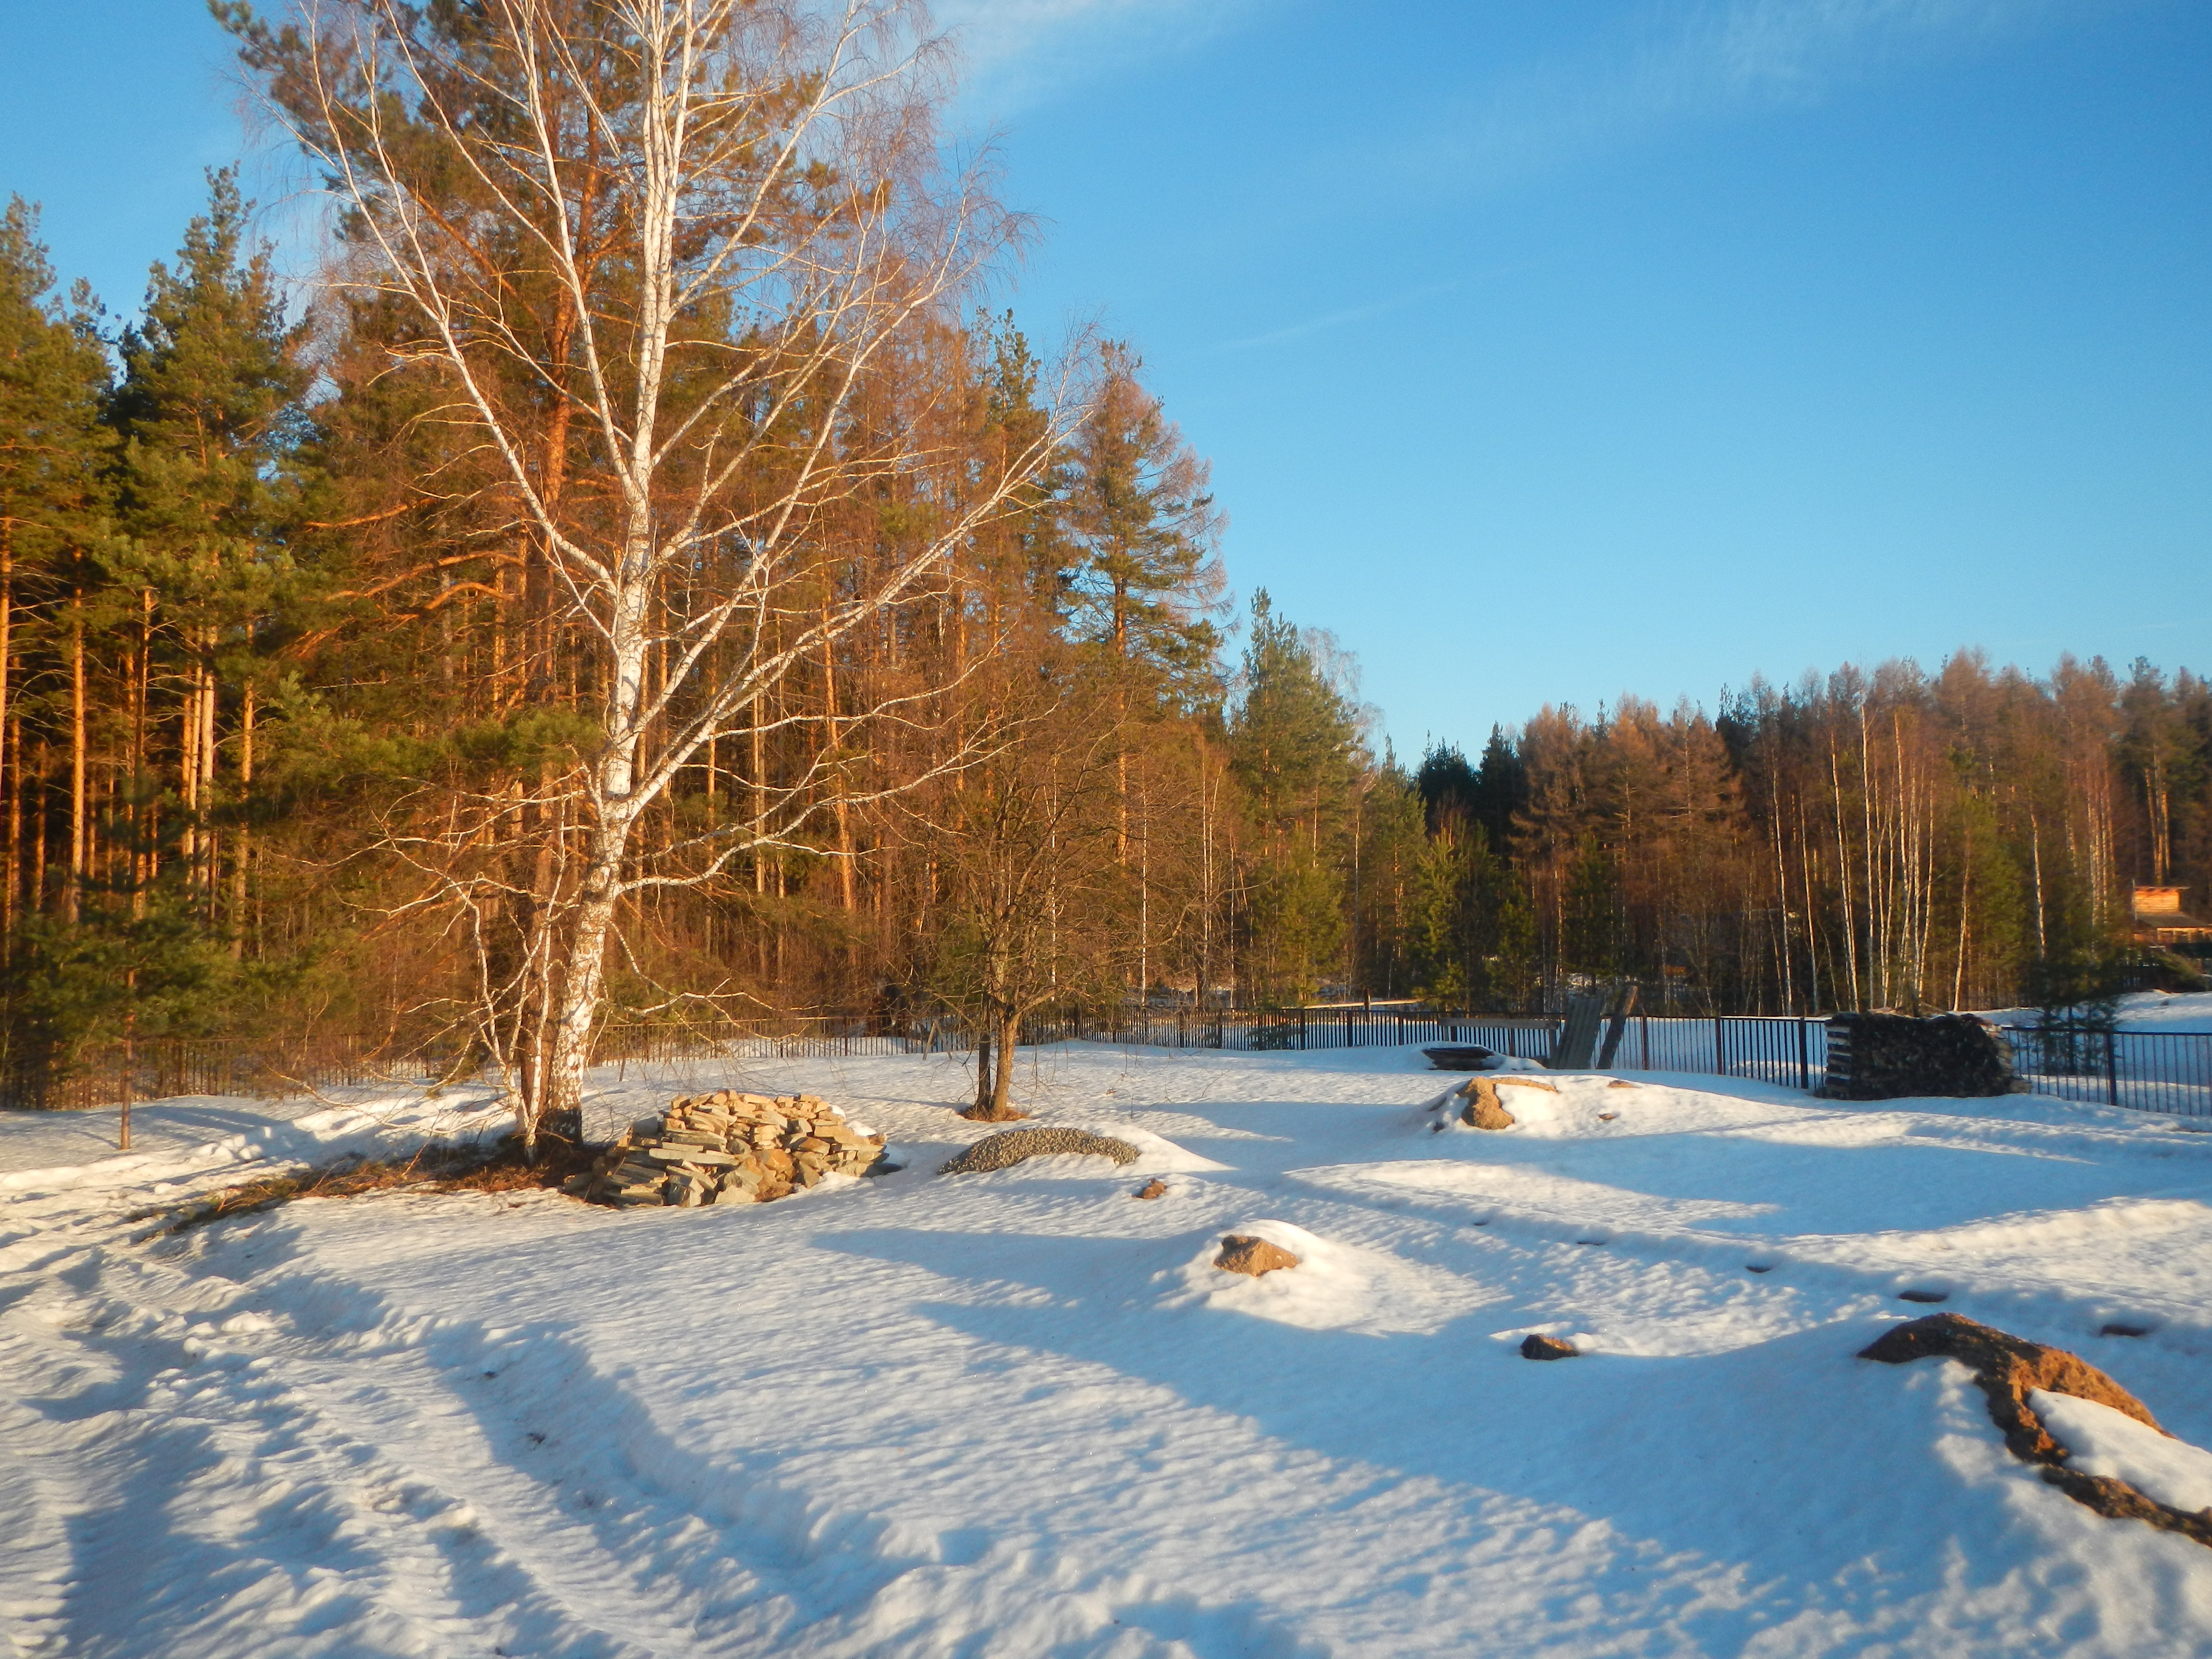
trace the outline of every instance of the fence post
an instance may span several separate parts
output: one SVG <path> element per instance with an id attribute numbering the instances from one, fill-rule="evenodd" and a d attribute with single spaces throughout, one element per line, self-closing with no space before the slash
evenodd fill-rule
<path id="1" fill-rule="evenodd" d="M 1809 1069 L 1809 1051 L 1808 1024 L 1804 1015 L 1797 1018 L 1797 1047 L 1801 1090 L 1810 1092 Z"/>
<path id="2" fill-rule="evenodd" d="M 126 1009 L 123 1044 L 123 1061 L 118 1150 L 126 1152 L 131 1150 L 131 1113 L 133 1089 L 133 1025 L 136 1009 Z"/>
<path id="3" fill-rule="evenodd" d="M 1728 1076 L 1724 1042 L 1723 1017 L 1717 1012 L 1714 1017 L 1714 1031 L 1716 1048 L 1717 1073 L 1723 1077 Z"/>
<path id="4" fill-rule="evenodd" d="M 1304 1052 L 1307 1045 L 1307 1010 L 1302 1006 L 1298 1011 L 1299 1049 Z"/>
<path id="5" fill-rule="evenodd" d="M 2117 1074 L 2117 1056 L 2118 1033 L 2108 1031 L 2106 1035 L 2106 1067 L 2108 1103 L 2116 1106 L 2119 1104 Z"/>
<path id="6" fill-rule="evenodd" d="M 1646 1013 L 1639 1016 L 1642 1069 L 1647 1073 L 1652 1069 L 1650 1037 L 1650 1015 Z"/>

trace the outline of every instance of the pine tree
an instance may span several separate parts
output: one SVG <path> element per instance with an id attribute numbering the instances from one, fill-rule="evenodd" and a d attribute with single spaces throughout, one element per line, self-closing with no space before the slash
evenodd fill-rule
<path id="1" fill-rule="evenodd" d="M 68 830 L 60 904 L 72 915 L 81 902 L 90 809 L 87 792 L 84 589 L 91 580 L 94 550 L 106 538 L 111 436 L 101 418 L 109 376 L 97 305 L 80 283 L 65 307 L 54 293 L 54 274 L 37 234 L 37 210 L 15 197 L 0 220 L 0 772 L 4 770 L 9 872 L 0 907 L 0 932 L 11 932 L 22 911 L 40 909 L 50 894 L 24 888 L 22 840 L 29 798 L 59 782 Z M 32 773 L 22 736 L 26 694 L 61 701 L 68 734 L 66 775 L 56 781 Z"/>
<path id="2" fill-rule="evenodd" d="M 1493 725 L 1476 769 L 1471 801 L 1472 815 L 1486 831 L 1492 851 L 1502 857 L 1511 846 L 1516 817 L 1527 805 L 1528 795 L 1528 771 L 1515 745 L 1501 726 Z"/>
<path id="3" fill-rule="evenodd" d="M 90 811 L 82 592 L 106 532 L 108 430 L 101 420 L 109 374 L 96 304 L 81 283 L 64 305 L 38 228 L 37 209 L 15 197 L 0 218 L 0 783 L 6 863 L 0 898 L 0 1062 L 30 1099 L 65 1073 L 76 1050 L 97 1031 L 119 981 L 112 961 L 82 962 L 73 926 L 83 903 Z M 27 713 L 33 727 L 49 729 L 56 715 L 66 739 L 58 777 L 26 752 Z M 47 870 L 44 833 L 52 816 L 66 827 L 59 893 L 31 873 Z M 50 961 L 49 941 L 59 946 L 64 961 Z"/>
<path id="4" fill-rule="evenodd" d="M 1438 1009 L 1465 1009 L 1472 1006 L 1468 902 L 1476 884 L 1473 865 L 1479 830 L 1471 831 L 1462 817 L 1448 818 L 1426 842 L 1418 861 L 1410 950 L 1418 994 Z"/>
<path id="5" fill-rule="evenodd" d="M 1218 601 L 1224 580 L 1214 553 L 1222 523 L 1206 487 L 1208 469 L 1138 380 L 1142 361 L 1124 344 L 1109 343 L 1101 348 L 1101 386 L 1071 449 L 1066 469 L 1066 522 L 1080 556 L 1072 583 L 1079 629 L 1121 662 L 1174 688 L 1190 707 L 1203 705 L 1213 693 L 1219 635 L 1206 614 Z"/>
<path id="6" fill-rule="evenodd" d="M 1434 739 L 1425 750 L 1415 778 L 1430 833 L 1436 834 L 1449 822 L 1457 820 L 1463 823 L 1474 822 L 1480 787 L 1476 773 L 1456 745 Z"/>
<path id="7" fill-rule="evenodd" d="M 159 656 L 137 667 L 148 696 L 166 684 L 178 697 L 174 773 L 182 882 L 210 921 L 226 909 L 233 937 L 242 939 L 251 847 L 242 832 L 221 846 L 217 805 L 235 803 L 252 783 L 268 669 L 263 653 L 272 616 L 296 602 L 297 581 L 289 549 L 301 492 L 296 458 L 307 430 L 301 402 L 309 378 L 302 360 L 307 327 L 289 322 L 269 248 L 247 246 L 247 209 L 230 171 L 210 173 L 209 211 L 190 225 L 174 266 L 154 265 L 142 321 L 125 331 L 112 419 L 121 437 L 117 509 L 124 539 L 112 562 L 118 599 L 140 618 L 140 651 Z M 150 711 L 142 711 L 131 765 L 145 770 Z M 229 777 L 218 778 L 228 725 Z M 140 831 L 149 860 L 155 837 Z"/>
<path id="8" fill-rule="evenodd" d="M 1229 732 L 1232 759 L 1257 837 L 1249 911 L 1254 982 L 1263 999 L 1280 1001 L 1310 997 L 1339 969 L 1345 937 L 1345 877 L 1351 861 L 1347 842 L 1358 777 L 1367 760 L 1349 700 L 1323 671 L 1317 644 L 1275 612 L 1265 589 L 1253 598 L 1251 629 Z"/>

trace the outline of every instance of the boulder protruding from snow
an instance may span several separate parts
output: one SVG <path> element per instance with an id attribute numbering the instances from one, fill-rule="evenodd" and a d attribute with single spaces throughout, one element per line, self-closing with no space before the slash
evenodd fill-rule
<path id="1" fill-rule="evenodd" d="M 1471 1079 L 1460 1091 L 1466 1103 L 1461 1115 L 1462 1121 L 1471 1127 L 1486 1130 L 1501 1130 L 1512 1127 L 1517 1120 L 1500 1102 L 1497 1080 L 1488 1077 Z"/>
<path id="2" fill-rule="evenodd" d="M 1521 1356 L 1527 1359 L 1547 1361 L 1578 1356 L 1581 1351 L 1571 1342 L 1547 1335 L 1533 1333 L 1525 1336 L 1518 1349 Z"/>
<path id="3" fill-rule="evenodd" d="M 1925 1316 L 1893 1328 L 1860 1352 L 1860 1358 L 1896 1364 L 1930 1357 L 1954 1358 L 1972 1370 L 2009 1449 L 2022 1460 L 2042 1465 L 2045 1479 L 2100 1514 L 2116 1518 L 2136 1518 L 2212 1546 L 2212 1512 L 2187 1512 L 2158 1502 L 2124 1480 L 2087 1474 L 2066 1467 L 2071 1450 L 2053 1436 L 2029 1399 L 2033 1391 L 2069 1396 L 2103 1406 L 2164 1435 L 2166 1431 L 2140 1401 L 2106 1374 L 2070 1352 L 2011 1335 L 1956 1313 Z"/>
<path id="4" fill-rule="evenodd" d="M 1133 1195 L 1140 1200 L 1154 1200 L 1165 1196 L 1169 1191 L 1166 1182 L 1158 1177 L 1154 1177 Z"/>
<path id="5" fill-rule="evenodd" d="M 1126 1142 L 1075 1128 L 1047 1127 L 1006 1131 L 983 1138 L 941 1166 L 939 1174 L 975 1173 L 1004 1169 L 1036 1157 L 1073 1154 L 1103 1156 L 1121 1165 L 1134 1161 L 1139 1155 L 1138 1150 Z"/>
<path id="6" fill-rule="evenodd" d="M 1297 1267 L 1301 1259 L 1285 1249 L 1254 1236 L 1229 1235 L 1223 1237 L 1221 1249 L 1212 1265 L 1224 1271 L 1258 1277 L 1276 1270 Z"/>
<path id="7" fill-rule="evenodd" d="M 690 1207 L 709 1203 L 769 1201 L 817 1183 L 826 1174 L 869 1175 L 884 1159 L 884 1137 L 848 1122 L 839 1110 L 811 1094 L 775 1097 L 727 1090 L 673 1101 L 664 1116 L 640 1119 L 600 1159 L 581 1185 L 582 1197 L 621 1206 L 666 1206 Z"/>
<path id="8" fill-rule="evenodd" d="M 2014 1454 L 2028 1461 L 2053 1461 L 2065 1455 L 2029 1405 L 2027 1395 L 2036 1389 L 2081 1398 L 2115 1409 L 2151 1428 L 2163 1431 L 2146 1407 L 2105 1373 L 2070 1352 L 2019 1338 L 1954 1312 L 1925 1316 L 1893 1327 L 1861 1352 L 1861 1358 L 1889 1364 L 1905 1364 L 1928 1356 L 1954 1358 L 1969 1366 L 1989 1401 L 1991 1414 Z"/>

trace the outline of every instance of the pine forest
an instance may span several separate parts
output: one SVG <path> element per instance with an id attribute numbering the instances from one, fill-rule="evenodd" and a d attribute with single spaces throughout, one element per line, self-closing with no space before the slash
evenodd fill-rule
<path id="1" fill-rule="evenodd" d="M 928 77 L 872 74 L 876 20 L 794 33 L 744 8 L 673 10 L 697 39 L 525 40 L 465 9 L 342 1 L 283 28 L 228 7 L 246 69 L 338 207 L 317 281 L 288 284 L 233 173 L 221 173 L 128 325 L 58 277 L 33 205 L 14 200 L 0 228 L 0 987 L 9 1074 L 52 1079 L 119 1044 L 179 1037 L 279 1045 L 289 1054 L 439 1054 L 498 1069 L 528 1127 L 574 1110 L 583 1067 L 611 1033 L 817 1018 L 950 1024 L 1003 1053 L 1045 1012 L 1418 1000 L 1443 1009 L 1536 1012 L 1576 983 L 1633 978 L 1655 1010 L 1753 1012 L 1995 1007 L 2057 995 L 2124 960 L 2134 884 L 2212 887 L 2212 688 L 2186 671 L 2075 661 L 2000 669 L 1975 652 L 1729 690 L 1702 706 L 1477 710 L 1417 758 L 1392 754 L 1340 645 L 1229 580 L 1206 462 L 1151 391 L 1135 345 L 1098 337 L 1046 349 L 1024 332 L 998 287 L 1026 228 L 940 155 Z"/>

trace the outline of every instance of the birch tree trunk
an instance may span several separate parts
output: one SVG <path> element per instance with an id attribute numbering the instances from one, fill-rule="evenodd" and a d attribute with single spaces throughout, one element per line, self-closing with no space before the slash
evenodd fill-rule
<path id="1" fill-rule="evenodd" d="M 417 905 L 453 913 L 478 951 L 476 1030 L 504 1075 L 526 1144 L 544 1126 L 573 1135 L 606 984 L 605 955 L 636 903 L 750 861 L 757 887 L 817 820 L 837 820 L 872 798 L 846 787 L 836 751 L 905 702 L 832 679 L 819 752 L 804 753 L 806 720 L 785 716 L 787 684 L 885 611 L 942 584 L 954 552 L 1018 505 L 1077 416 L 1064 386 L 1036 434 L 979 487 L 965 473 L 969 382 L 956 374 L 907 386 L 899 354 L 957 330 L 963 305 L 1016 231 L 971 172 L 946 172 L 933 139 L 939 50 L 910 0 L 616 0 L 590 8 L 511 0 L 459 10 L 380 0 L 325 0 L 280 33 L 235 7 L 225 13 L 275 110 L 334 186 L 345 228 L 335 276 L 363 298 L 411 313 L 426 343 L 393 368 L 434 379 L 501 470 L 497 489 L 543 549 L 550 615 L 520 637 L 560 641 L 593 724 L 516 802 L 498 790 L 448 800 L 426 781 L 421 822 L 393 822 L 388 842 L 422 878 Z M 751 743 L 748 810 L 663 837 L 637 833 L 673 781 L 728 739 Z M 836 516 L 862 492 L 897 486 L 932 501 L 928 524 L 833 582 Z M 507 872 L 526 833 L 551 852 L 543 893 Z M 915 401 L 894 421 L 862 417 L 878 386 Z M 879 788 L 913 788 L 969 757 L 957 747 L 933 768 Z M 564 455 L 544 460 L 550 401 Z M 526 699 L 550 695 L 525 671 Z"/>

